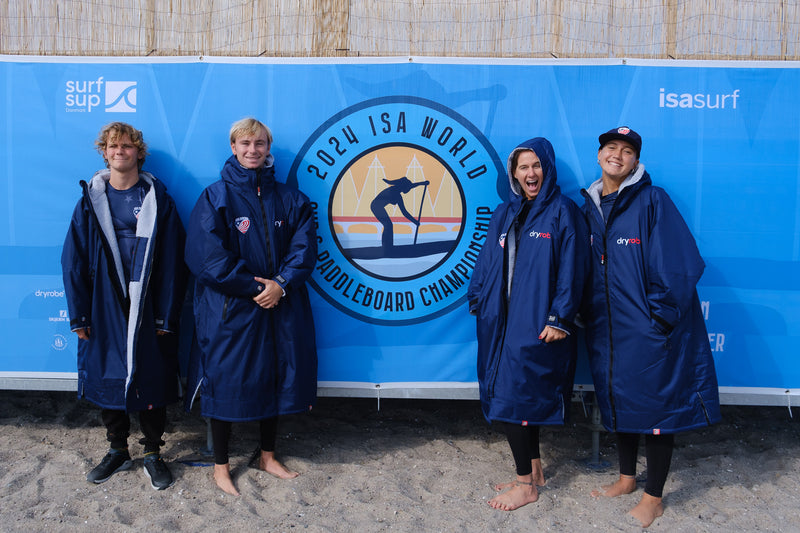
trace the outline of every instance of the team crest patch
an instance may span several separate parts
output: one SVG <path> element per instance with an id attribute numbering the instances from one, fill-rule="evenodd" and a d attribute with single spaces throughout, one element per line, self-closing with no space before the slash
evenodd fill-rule
<path id="1" fill-rule="evenodd" d="M 250 221 L 249 217 L 237 217 L 234 222 L 236 227 L 242 234 L 246 234 L 250 226 Z"/>
<path id="2" fill-rule="evenodd" d="M 465 301 L 468 284 L 487 231 L 493 206 L 498 204 L 497 179 L 506 175 L 493 148 L 474 125 L 452 110 L 431 101 L 414 97 L 387 97 L 361 102 L 336 114 L 313 133 L 297 155 L 287 179 L 311 198 L 318 224 L 318 260 L 309 284 L 325 299 L 343 312 L 366 322 L 389 325 L 416 323 L 451 311 Z"/>

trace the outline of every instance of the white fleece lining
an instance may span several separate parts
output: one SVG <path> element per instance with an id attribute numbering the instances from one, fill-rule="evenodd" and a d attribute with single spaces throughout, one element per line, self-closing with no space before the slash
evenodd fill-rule
<path id="1" fill-rule="evenodd" d="M 149 184 L 150 188 L 143 201 L 137 221 L 136 236 L 142 238 L 148 238 L 139 279 L 131 281 L 129 285 L 130 295 L 130 307 L 128 320 L 127 353 L 128 375 L 126 379 L 126 394 L 132 378 L 133 360 L 136 348 L 137 334 L 143 310 L 143 302 L 149 279 L 152 249 L 157 213 L 157 206 L 155 188 L 153 184 L 154 178 L 148 173 L 140 172 L 140 178 Z"/>
<path id="2" fill-rule="evenodd" d="M 110 170 L 104 169 L 95 173 L 89 183 L 89 197 L 101 228 L 107 242 L 110 247 L 120 286 L 123 288 L 123 296 L 127 296 L 127 289 L 123 273 L 121 257 L 112 221 L 108 199 L 106 195 L 106 186 L 110 178 Z"/>
<path id="3" fill-rule="evenodd" d="M 109 205 L 105 190 L 110 174 L 110 170 L 101 170 L 93 176 L 90 184 L 89 193 L 102 230 L 109 244 L 123 291 L 130 295 L 130 302 L 126 340 L 126 353 L 127 373 L 125 386 L 126 398 L 132 377 L 134 356 L 136 348 L 137 333 L 143 309 L 143 295 L 146 291 L 151 269 L 150 267 L 155 226 L 157 217 L 157 206 L 154 182 L 155 178 L 147 172 L 141 172 L 138 177 L 150 185 L 149 189 L 143 201 L 137 220 L 136 237 L 148 239 L 139 278 L 126 284 L 124 280 L 121 257 L 111 217 Z"/>
<path id="4" fill-rule="evenodd" d="M 602 178 L 599 178 L 586 189 L 588 194 L 603 218 L 603 214 L 601 206 L 601 196 L 603 184 L 602 182 Z M 644 174 L 645 168 L 644 164 L 640 163 L 632 174 L 624 179 L 617 192 L 619 193 L 625 188 L 634 184 L 641 180 Z"/>

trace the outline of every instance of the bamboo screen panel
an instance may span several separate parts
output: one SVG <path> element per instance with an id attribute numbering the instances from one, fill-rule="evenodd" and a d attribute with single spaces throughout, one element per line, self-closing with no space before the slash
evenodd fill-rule
<path id="1" fill-rule="evenodd" d="M 0 3 L 0 54 L 110 56 L 182 55 L 306 57 L 391 56 L 613 58 L 618 57 L 694 59 L 800 59 L 800 3 L 794 0 L 360 0 L 37 0 L 7 0 Z"/>

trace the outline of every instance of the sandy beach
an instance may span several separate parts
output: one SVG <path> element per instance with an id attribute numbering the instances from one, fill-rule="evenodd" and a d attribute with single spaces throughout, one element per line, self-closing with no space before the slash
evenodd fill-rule
<path id="1" fill-rule="evenodd" d="M 485 503 L 494 495 L 493 484 L 513 479 L 513 462 L 506 440 L 483 421 L 477 401 L 411 400 L 383 399 L 379 406 L 374 399 L 320 398 L 312 414 L 281 418 L 277 455 L 301 476 L 284 482 L 247 465 L 257 449 L 257 424 L 235 424 L 231 447 L 231 462 L 241 497 L 231 497 L 218 490 L 211 479 L 212 459 L 202 454 L 207 445 L 205 421 L 195 412 L 186 414 L 179 405 L 171 407 L 163 454 L 177 481 L 166 491 L 153 491 L 142 470 L 140 437 L 135 416 L 130 447 L 136 466 L 99 485 L 89 484 L 84 477 L 108 449 L 98 409 L 69 392 L 0 391 L 0 530 L 15 532 L 44 531 L 274 531 L 345 532 L 638 531 L 625 514 L 639 500 L 643 484 L 640 479 L 636 493 L 614 499 L 592 499 L 589 491 L 615 479 L 617 471 L 614 437 L 600 433 L 600 459 L 610 464 L 605 468 L 590 467 L 592 435 L 583 407 L 575 402 L 569 427 L 542 429 L 542 460 L 548 482 L 537 502 L 512 512 L 495 511 Z M 723 406 L 723 422 L 711 428 L 679 435 L 665 492 L 665 512 L 647 531 L 661 532 L 800 531 L 800 410 L 791 418 L 788 408 Z M 640 477 L 644 477 L 644 459 L 640 458 Z"/>

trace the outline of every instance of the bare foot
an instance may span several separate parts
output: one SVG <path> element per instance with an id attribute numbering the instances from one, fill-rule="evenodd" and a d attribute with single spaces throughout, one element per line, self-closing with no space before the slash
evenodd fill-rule
<path id="1" fill-rule="evenodd" d="M 216 483 L 219 488 L 226 493 L 235 496 L 239 496 L 240 494 L 233 483 L 233 481 L 230 472 L 229 463 L 224 464 L 214 464 L 214 472 L 213 476 Z"/>
<path id="2" fill-rule="evenodd" d="M 532 478 L 537 487 L 544 487 L 546 483 L 541 462 L 541 459 L 534 459 L 531 461 L 532 469 Z M 494 486 L 495 491 L 500 492 L 506 489 L 510 488 L 516 484 L 516 481 L 509 481 L 511 482 L 500 483 Z"/>
<path id="3" fill-rule="evenodd" d="M 591 492 L 591 496 L 596 498 L 601 496 L 606 497 L 616 497 L 625 494 L 632 493 L 636 488 L 636 483 L 635 476 L 628 476 L 620 474 L 619 479 L 612 484 L 602 486 L 600 490 L 594 490 Z"/>
<path id="4" fill-rule="evenodd" d="M 662 498 L 658 498 L 645 493 L 644 493 L 640 502 L 628 513 L 641 522 L 642 528 L 646 528 L 650 526 L 656 518 L 663 515 L 663 511 Z"/>
<path id="5" fill-rule="evenodd" d="M 299 476 L 299 473 L 288 469 L 275 458 L 274 452 L 267 452 L 262 450 L 259 462 L 259 468 L 280 479 L 291 479 Z"/>
<path id="6" fill-rule="evenodd" d="M 488 503 L 492 508 L 507 511 L 511 511 L 538 500 L 538 490 L 532 481 L 527 481 L 517 480 L 509 490 L 489 500 Z M 530 479 L 529 475 L 524 477 Z"/>

